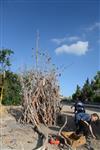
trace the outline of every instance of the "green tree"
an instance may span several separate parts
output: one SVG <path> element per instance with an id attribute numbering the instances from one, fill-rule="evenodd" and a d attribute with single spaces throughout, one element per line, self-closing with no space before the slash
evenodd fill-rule
<path id="1" fill-rule="evenodd" d="M 95 91 L 99 89 L 100 89 L 100 72 L 99 70 L 94 78 L 93 89 L 94 91 L 95 89 Z"/>
<path id="2" fill-rule="evenodd" d="M 13 51 L 10 49 L 4 49 L 0 50 L 0 105 L 1 105 L 3 97 L 4 87 L 5 75 L 7 69 L 8 71 L 9 66 L 11 66 L 10 59 L 11 54 L 13 54 Z"/>
<path id="3" fill-rule="evenodd" d="M 82 89 L 77 85 L 76 91 L 72 96 L 73 99 L 81 98 L 81 100 L 85 101 L 85 100 L 89 101 L 100 102 L 100 71 L 97 72 L 97 73 L 91 81 L 91 83 L 87 77 L 87 79 L 84 84 L 82 88 Z"/>
<path id="4" fill-rule="evenodd" d="M 7 68 L 10 66 L 11 66 L 10 58 L 11 54 L 15 53 L 10 49 L 2 49 L 4 50 L 0 50 L 0 72 L 2 72 L 9 69 Z"/>
<path id="5" fill-rule="evenodd" d="M 77 84 L 76 91 L 72 96 L 73 101 L 74 100 L 79 99 L 81 99 L 81 95 L 82 95 L 80 86 L 78 85 Z"/>
<path id="6" fill-rule="evenodd" d="M 100 72 L 99 70 L 94 78 L 92 88 L 94 92 L 94 94 L 93 98 L 94 102 L 100 102 Z"/>
<path id="7" fill-rule="evenodd" d="M 6 75 L 4 85 L 4 91 L 2 103 L 5 105 L 19 105 L 21 102 L 21 94 L 20 96 L 21 87 L 18 75 L 12 72 L 8 71 L 6 71 Z"/>
<path id="8" fill-rule="evenodd" d="M 92 101 L 93 99 L 93 97 L 94 93 L 91 85 L 88 78 L 87 79 L 84 84 L 82 90 L 82 97 L 84 101 L 87 100 L 88 101 Z"/>

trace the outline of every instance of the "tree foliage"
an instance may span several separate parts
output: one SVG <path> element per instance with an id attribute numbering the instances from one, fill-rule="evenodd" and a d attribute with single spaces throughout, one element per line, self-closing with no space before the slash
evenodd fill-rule
<path id="1" fill-rule="evenodd" d="M 4 90 L 3 99 L 2 103 L 5 105 L 19 105 L 21 102 L 21 94 L 20 96 L 21 87 L 18 75 L 12 72 L 8 71 L 6 71 L 6 75 L 4 85 Z"/>
<path id="2" fill-rule="evenodd" d="M 15 53 L 10 49 L 3 49 L 1 50 L 0 51 L 0 72 L 2 72 L 9 69 L 7 68 L 10 66 L 11 66 L 10 58 L 11 54 Z"/>
<path id="3" fill-rule="evenodd" d="M 100 71 L 98 71 L 96 75 L 97 76 L 93 76 L 95 77 L 90 81 L 89 81 L 88 77 L 84 84 L 82 88 L 81 89 L 78 85 L 75 92 L 72 96 L 73 100 L 80 99 L 84 101 L 89 101 L 100 102 Z"/>
<path id="4" fill-rule="evenodd" d="M 15 53 L 10 49 L 3 49 L 1 50 L 0 51 L 0 82 L 1 80 L 0 88 L 4 90 L 2 90 L 3 92 L 3 98 L 2 103 L 6 105 L 16 105 L 20 104 L 21 100 L 20 92 L 21 88 L 19 80 L 18 75 L 10 71 L 9 72 L 9 68 L 11 65 L 11 55 Z"/>
<path id="5" fill-rule="evenodd" d="M 83 100 L 92 101 L 92 99 L 94 92 L 92 88 L 91 84 L 88 78 L 86 79 L 88 80 L 86 80 L 82 89 L 82 96 Z"/>
<path id="6" fill-rule="evenodd" d="M 72 96 L 74 100 L 79 99 L 81 96 L 81 89 L 79 85 L 77 85 L 76 90 L 76 92 L 72 95 L 74 96 Z"/>

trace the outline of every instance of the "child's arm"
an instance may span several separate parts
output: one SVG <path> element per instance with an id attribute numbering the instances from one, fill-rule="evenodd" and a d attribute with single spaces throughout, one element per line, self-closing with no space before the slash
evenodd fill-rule
<path id="1" fill-rule="evenodd" d="M 89 125 L 89 128 L 91 133 L 94 139 L 95 138 L 96 138 L 93 132 L 91 125 Z"/>
<path id="2" fill-rule="evenodd" d="M 88 126 L 89 126 L 89 123 L 86 121 L 81 120 Z"/>
<path id="3" fill-rule="evenodd" d="M 87 122 L 82 120 L 89 128 L 90 131 L 92 136 L 94 137 L 92 138 L 96 138 L 93 132 L 91 125 Z"/>

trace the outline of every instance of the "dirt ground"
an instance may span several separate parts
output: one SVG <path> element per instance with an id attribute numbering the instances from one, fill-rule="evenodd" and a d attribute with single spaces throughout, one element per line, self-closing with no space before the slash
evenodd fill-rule
<path id="1" fill-rule="evenodd" d="M 3 150 L 31 150 L 34 148 L 37 142 L 38 138 L 37 134 L 34 132 L 32 128 L 28 126 L 24 126 L 17 122 L 15 117 L 13 113 L 17 113 L 16 111 L 12 113 L 7 113 L 7 112 L 3 114 L 2 115 L 0 119 L 0 149 Z M 14 109 L 16 110 L 16 108 L 12 109 L 14 110 Z"/>
<path id="2" fill-rule="evenodd" d="M 34 131 L 31 126 L 27 125 L 23 125 L 17 122 L 18 119 L 21 113 L 20 108 L 21 107 L 6 107 L 8 108 L 4 108 L 9 111 L 4 112 L 6 113 L 1 113 L 0 116 L 0 150 L 32 150 L 37 149 L 35 148 L 39 146 L 38 136 Z M 74 116 L 73 111 L 70 107 L 71 106 L 64 105 L 62 109 L 62 114 L 63 114 L 67 115 L 68 121 L 68 122 L 65 129 L 64 130 L 72 131 L 75 130 L 74 120 Z M 93 128 L 93 129 L 96 134 L 98 140 L 93 140 L 92 142 L 95 148 L 95 150 L 100 150 L 100 124 L 98 127 L 98 125 L 94 127 Z M 99 115 L 100 117 L 100 110 L 98 109 L 87 109 L 87 113 L 93 114 L 91 113 L 97 112 Z M 52 132 L 58 132 L 60 128 L 59 127 L 51 128 Z M 49 148 L 49 150 L 55 150 L 58 148 L 52 146 L 52 147 Z M 79 149 L 82 150 L 82 149 L 83 148 Z"/>

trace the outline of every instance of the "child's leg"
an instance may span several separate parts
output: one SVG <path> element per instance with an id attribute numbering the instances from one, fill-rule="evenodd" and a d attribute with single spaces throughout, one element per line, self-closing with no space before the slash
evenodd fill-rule
<path id="1" fill-rule="evenodd" d="M 94 150 L 93 146 L 91 140 L 92 142 L 92 137 L 89 135 L 84 137 L 86 137 L 86 142 L 85 146 L 87 149 L 88 150 Z"/>
<path id="2" fill-rule="evenodd" d="M 83 135 L 84 131 L 84 127 L 81 123 L 80 121 L 77 123 L 76 134 L 81 134 L 82 133 Z"/>
<path id="3" fill-rule="evenodd" d="M 89 127 L 90 126 L 84 126 L 84 133 L 86 140 L 86 145 L 85 145 L 87 149 L 88 150 L 94 150 L 93 146 L 91 140 L 92 142 L 92 138 L 91 133 Z"/>

